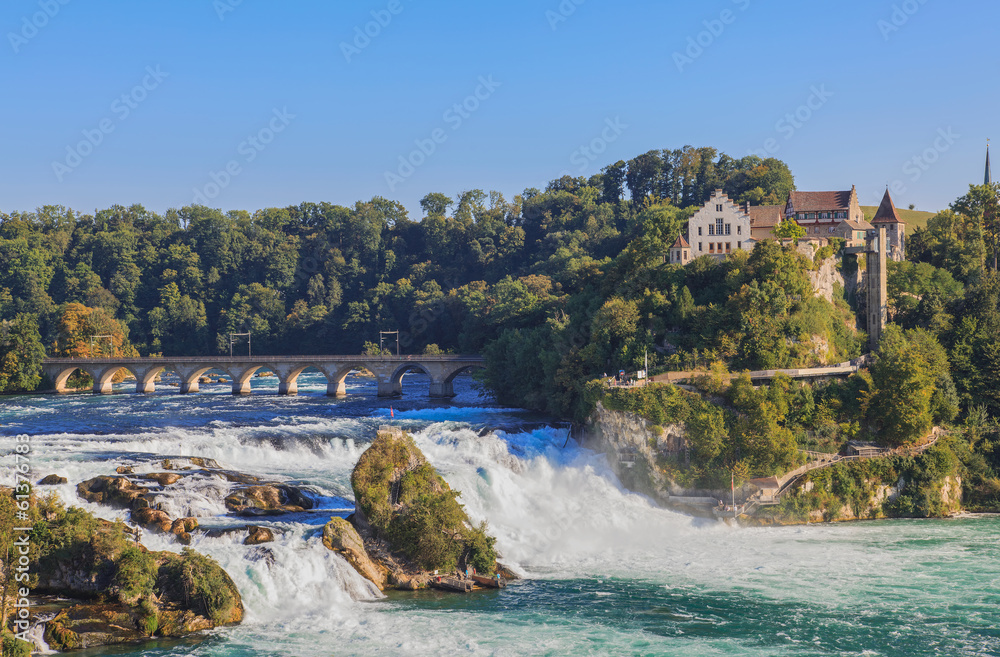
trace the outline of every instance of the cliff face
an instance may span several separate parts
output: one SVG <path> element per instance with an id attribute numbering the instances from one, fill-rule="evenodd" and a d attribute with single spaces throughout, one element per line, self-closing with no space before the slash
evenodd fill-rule
<path id="1" fill-rule="evenodd" d="M 606 454 L 610 466 L 623 484 L 631 490 L 645 494 L 661 502 L 668 502 L 671 495 L 685 493 L 661 472 L 656 463 L 660 456 L 677 455 L 683 458 L 688 446 L 685 429 L 681 423 L 658 427 L 634 413 L 608 410 L 599 402 L 585 429 L 584 444 L 589 448 Z"/>
<path id="2" fill-rule="evenodd" d="M 846 288 L 844 278 L 836 266 L 836 258 L 827 258 L 820 263 L 818 269 L 809 272 L 810 278 L 813 288 L 815 294 L 824 298 L 830 303 L 834 303 L 834 286 L 839 284 L 842 288 Z"/>
<path id="3" fill-rule="evenodd" d="M 838 464 L 842 471 L 833 485 L 829 469 L 814 470 L 797 489 L 786 495 L 780 506 L 759 507 L 750 522 L 761 524 L 795 524 L 807 522 L 844 521 L 898 517 L 942 517 L 962 511 L 962 478 L 956 474 L 930 474 L 926 466 L 911 465 L 915 470 L 900 469 L 900 463 L 887 459 Z M 709 497 L 728 501 L 731 491 L 684 489 L 667 477 L 657 465 L 662 456 L 674 456 L 683 462 L 688 448 L 684 424 L 656 426 L 634 413 L 610 410 L 598 403 L 586 426 L 582 440 L 583 445 L 607 456 L 609 465 L 626 488 L 649 496 L 662 504 L 699 514 L 707 512 L 704 503 Z M 757 490 L 747 484 L 735 491 L 738 504 Z"/>

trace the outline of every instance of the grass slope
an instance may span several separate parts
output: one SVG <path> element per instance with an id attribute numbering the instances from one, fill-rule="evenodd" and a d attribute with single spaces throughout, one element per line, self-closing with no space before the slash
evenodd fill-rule
<path id="1" fill-rule="evenodd" d="M 911 234 L 915 228 L 924 228 L 928 220 L 937 213 L 924 211 L 901 209 L 897 208 L 900 217 L 907 225 L 907 234 Z M 878 206 L 860 206 L 867 221 L 871 221 L 878 209 Z"/>

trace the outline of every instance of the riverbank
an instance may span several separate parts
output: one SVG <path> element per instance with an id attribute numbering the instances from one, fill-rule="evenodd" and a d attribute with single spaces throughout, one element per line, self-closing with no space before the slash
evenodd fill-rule
<path id="1" fill-rule="evenodd" d="M 974 454 L 960 433 L 937 440 L 938 433 L 921 448 L 863 460 L 823 463 L 823 467 L 790 479 L 783 489 L 781 476 L 756 479 L 744 475 L 734 488 L 707 488 L 682 485 L 677 479 L 709 478 L 692 464 L 692 452 L 699 449 L 690 435 L 689 422 L 698 422 L 698 408 L 706 403 L 698 394 L 674 392 L 672 410 L 661 412 L 657 419 L 674 418 L 672 423 L 657 424 L 635 412 L 608 409 L 599 401 L 581 433 L 582 444 L 606 455 L 609 464 L 626 487 L 651 497 L 664 507 L 703 517 L 728 517 L 736 504 L 735 515 L 754 526 L 891 518 L 945 518 L 964 511 L 1000 511 L 1000 499 L 981 457 Z"/>

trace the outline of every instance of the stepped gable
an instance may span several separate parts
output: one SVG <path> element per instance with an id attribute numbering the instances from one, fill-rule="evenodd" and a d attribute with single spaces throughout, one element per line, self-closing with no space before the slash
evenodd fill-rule
<path id="1" fill-rule="evenodd" d="M 889 224 L 894 223 L 903 224 L 905 223 L 899 216 L 891 197 L 888 189 L 886 189 L 884 196 L 878 209 L 874 217 L 871 222 L 873 224 Z"/>

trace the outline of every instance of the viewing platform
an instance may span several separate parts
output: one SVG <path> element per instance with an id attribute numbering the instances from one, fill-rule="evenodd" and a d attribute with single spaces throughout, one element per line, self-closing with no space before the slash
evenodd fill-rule
<path id="1" fill-rule="evenodd" d="M 135 376 L 137 393 L 153 393 L 157 376 L 166 370 L 174 371 L 180 379 L 180 394 L 198 393 L 201 376 L 211 370 L 224 372 L 231 378 L 233 395 L 250 394 L 251 379 L 259 369 L 271 370 L 279 379 L 278 395 L 294 395 L 298 392 L 297 379 L 306 368 L 314 368 L 326 377 L 328 396 L 346 396 L 345 379 L 352 370 L 366 369 L 375 375 L 379 397 L 392 397 L 402 394 L 402 376 L 408 372 L 422 372 L 430 378 L 429 393 L 431 397 L 448 398 L 455 396 L 453 384 L 455 377 L 464 372 L 485 367 L 481 356 L 433 355 L 384 356 L 245 356 L 114 358 L 47 358 L 42 361 L 43 370 L 54 384 L 53 392 L 60 393 L 72 392 L 67 386 L 68 379 L 77 369 L 93 378 L 93 392 L 99 394 L 113 394 L 113 378 L 123 369 Z"/>

